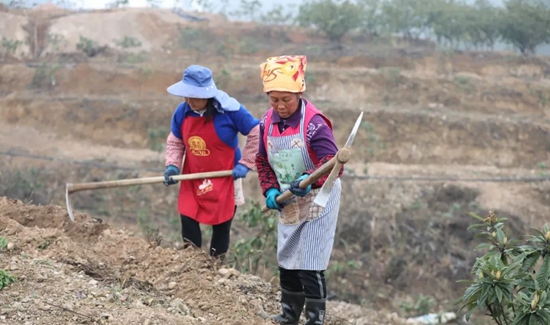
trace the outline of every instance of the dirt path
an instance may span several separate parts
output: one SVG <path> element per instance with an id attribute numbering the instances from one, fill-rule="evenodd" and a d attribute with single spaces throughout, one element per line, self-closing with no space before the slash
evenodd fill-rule
<path id="1" fill-rule="evenodd" d="M 28 153 L 39 156 L 44 156 L 55 157 L 60 160 L 93 161 L 100 161 L 105 163 L 116 164 L 131 167 L 133 166 L 138 167 L 144 163 L 151 162 L 159 162 L 164 161 L 164 153 L 160 153 L 152 150 L 146 149 L 117 148 L 86 141 L 74 139 L 64 138 L 52 132 L 41 132 L 31 127 L 17 124 L 8 124 L 0 122 L 0 151 L 5 151 Z M 158 168 L 162 168 L 162 163 L 160 163 Z M 19 139 L 15 143 L 13 139 Z"/>
<path id="2" fill-rule="evenodd" d="M 536 218 L 543 211 L 550 214 L 550 208 L 546 203 L 549 199 L 546 183 L 536 181 L 537 178 L 550 178 L 550 174 L 540 169 L 510 168 L 498 168 L 494 166 L 464 165 L 411 164 L 407 165 L 376 162 L 365 164 L 361 162 L 350 162 L 346 168 L 346 177 L 363 179 L 368 177 L 370 186 L 379 182 L 394 182 L 406 188 L 410 184 L 433 183 L 452 184 L 474 189 L 480 192 L 478 203 L 483 206 L 498 210 L 502 209 L 515 215 L 521 216 L 532 225 L 536 226 L 544 222 Z M 42 133 L 25 126 L 0 123 L 0 152 L 30 153 L 36 156 L 54 157 L 59 161 L 85 164 L 91 162 L 95 162 L 108 166 L 140 169 L 144 170 L 143 177 L 161 174 L 165 155 L 146 149 L 116 148 L 73 139 L 69 141 L 52 133 Z M 11 164 L 10 168 L 28 166 L 30 159 L 22 157 Z M 254 180 L 247 179 L 247 187 Z M 12 142 L 14 138 L 19 139 L 17 143 Z M 512 181 L 515 179 L 522 179 L 527 181 Z"/>

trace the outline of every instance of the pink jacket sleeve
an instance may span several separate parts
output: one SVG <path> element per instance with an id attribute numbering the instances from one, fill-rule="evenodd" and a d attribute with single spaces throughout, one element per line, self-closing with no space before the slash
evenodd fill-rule
<path id="1" fill-rule="evenodd" d="M 182 140 L 178 138 L 171 132 L 168 136 L 166 142 L 166 153 L 165 168 L 169 165 L 173 165 L 180 169 L 181 167 L 184 154 L 185 150 L 185 146 Z"/>
<path id="2" fill-rule="evenodd" d="M 255 158 L 256 160 L 256 153 L 258 152 L 259 142 L 259 125 L 257 125 L 248 134 L 245 146 L 243 149 L 242 156 L 239 162 L 247 167 L 252 170 L 256 170 Z"/>

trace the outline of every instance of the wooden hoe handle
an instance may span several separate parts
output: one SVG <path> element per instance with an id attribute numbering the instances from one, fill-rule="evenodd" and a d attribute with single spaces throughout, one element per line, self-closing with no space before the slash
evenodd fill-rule
<path id="1" fill-rule="evenodd" d="M 300 182 L 299 187 L 304 189 L 311 185 L 315 183 L 322 177 L 330 173 L 337 163 L 338 162 L 344 164 L 348 162 L 351 156 L 351 151 L 347 148 L 341 148 L 336 155 L 311 174 L 305 179 Z M 279 205 L 280 204 L 287 201 L 295 195 L 290 191 L 285 191 L 275 199 Z M 265 213 L 271 209 L 264 205 L 261 211 Z"/>

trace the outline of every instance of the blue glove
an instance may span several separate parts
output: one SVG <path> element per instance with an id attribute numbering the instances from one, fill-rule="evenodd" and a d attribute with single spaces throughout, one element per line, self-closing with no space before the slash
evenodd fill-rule
<path id="1" fill-rule="evenodd" d="M 300 188 L 299 185 L 300 182 L 305 179 L 309 176 L 308 174 L 304 174 L 297 179 L 293 182 L 292 182 L 290 186 L 291 186 L 289 190 L 295 195 L 301 197 L 303 197 L 309 193 L 311 189 L 311 185 L 308 185 L 308 187 L 304 189 Z"/>
<path id="2" fill-rule="evenodd" d="M 270 209 L 281 210 L 281 206 L 277 203 L 276 198 L 277 196 L 281 195 L 281 193 L 278 189 L 274 188 L 270 188 L 266 193 L 266 206 Z"/>
<path id="3" fill-rule="evenodd" d="M 244 178 L 248 172 L 249 170 L 250 169 L 242 164 L 238 163 L 234 168 L 232 173 L 234 180 L 235 180 L 239 178 Z"/>
<path id="4" fill-rule="evenodd" d="M 180 169 L 172 165 L 170 165 L 166 167 L 166 169 L 164 175 L 165 178 L 164 185 L 168 186 L 171 185 L 176 184 L 178 181 L 173 180 L 172 177 L 180 174 Z"/>

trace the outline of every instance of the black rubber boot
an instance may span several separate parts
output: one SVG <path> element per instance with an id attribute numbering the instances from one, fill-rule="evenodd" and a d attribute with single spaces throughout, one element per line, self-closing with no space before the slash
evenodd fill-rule
<path id="1" fill-rule="evenodd" d="M 270 317 L 273 321 L 279 324 L 286 325 L 298 325 L 299 321 L 304 305 L 305 301 L 305 297 L 303 292 L 291 292 L 281 288 L 281 298 L 282 314 L 276 315 Z"/>
<path id="2" fill-rule="evenodd" d="M 326 308 L 326 299 L 305 299 L 305 309 L 306 321 L 305 325 L 322 325 L 324 324 Z"/>

